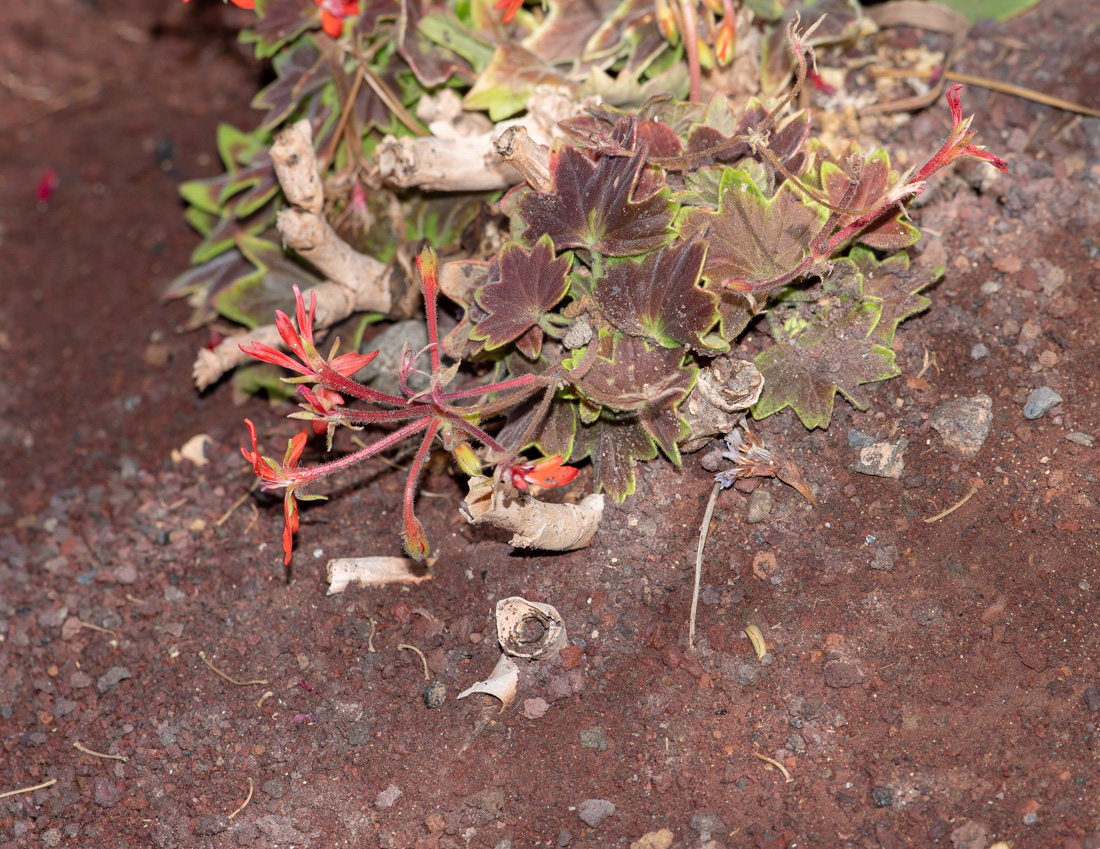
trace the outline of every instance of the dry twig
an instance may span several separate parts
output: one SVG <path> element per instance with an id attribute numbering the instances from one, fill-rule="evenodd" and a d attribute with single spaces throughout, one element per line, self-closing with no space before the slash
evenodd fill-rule
<path id="1" fill-rule="evenodd" d="M 47 788 L 57 783 L 57 778 L 52 778 L 45 782 L 37 785 L 17 789 L 0 793 L 0 799 Z"/>
<path id="2" fill-rule="evenodd" d="M 703 553 L 718 494 L 722 487 L 717 481 L 712 488 L 711 492 L 701 525 L 695 566 L 694 583 L 689 622 L 689 638 L 688 643 L 689 651 L 693 649 L 694 636 L 701 579 Z"/>
<path id="3" fill-rule="evenodd" d="M 99 752 L 88 748 L 78 741 L 74 741 L 73 746 L 78 750 L 89 755 L 100 758 L 118 760 L 124 762 L 128 762 L 128 758 L 124 756 Z"/>
<path id="4" fill-rule="evenodd" d="M 236 686 L 267 685 L 269 682 L 265 679 L 261 679 L 245 681 L 236 680 L 217 668 L 207 658 L 204 651 L 199 650 L 198 655 L 205 665 L 219 676 L 228 682 Z"/>
<path id="5" fill-rule="evenodd" d="M 932 523 L 941 519 L 952 513 L 961 507 L 978 491 L 978 487 L 974 487 L 956 504 L 933 517 L 924 519 L 924 523 Z"/>
<path id="6" fill-rule="evenodd" d="M 786 783 L 791 783 L 793 779 L 783 764 L 776 760 L 754 751 L 752 754 L 759 759 L 778 768 L 785 778 Z"/>
<path id="7" fill-rule="evenodd" d="M 252 797 L 254 788 L 252 778 L 248 777 L 248 783 L 249 787 L 247 796 L 243 803 L 235 810 L 227 816 L 227 819 L 231 820 L 245 808 L 249 803 Z"/>
<path id="8" fill-rule="evenodd" d="M 420 658 L 422 662 L 424 675 L 426 681 L 431 681 L 426 657 L 420 649 L 414 646 L 407 644 L 400 644 L 396 647 L 401 650 L 409 650 L 415 652 Z"/>

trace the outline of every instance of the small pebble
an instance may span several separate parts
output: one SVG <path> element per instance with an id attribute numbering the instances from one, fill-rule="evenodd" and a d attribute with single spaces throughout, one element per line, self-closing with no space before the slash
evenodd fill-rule
<path id="1" fill-rule="evenodd" d="M 998 293 L 1002 288 L 1002 284 L 994 280 L 990 280 L 983 283 L 980 288 L 981 293 L 986 295 Z"/>
<path id="2" fill-rule="evenodd" d="M 403 794 L 396 784 L 390 783 L 386 788 L 378 794 L 374 803 L 375 807 L 379 810 L 384 810 L 393 806 L 399 797 Z"/>
<path id="3" fill-rule="evenodd" d="M 1039 419 L 1052 409 L 1063 401 L 1062 397 L 1050 387 L 1044 386 L 1036 389 L 1029 394 L 1023 412 L 1024 417 L 1030 420 Z"/>
<path id="4" fill-rule="evenodd" d="M 423 692 L 423 698 L 426 705 L 429 709 L 437 708 L 443 705 L 446 700 L 447 694 L 447 689 L 444 683 L 440 681 L 433 681 L 426 686 Z"/>
<path id="5" fill-rule="evenodd" d="M 940 405 L 934 410 L 929 423 L 940 435 L 946 444 L 968 457 L 974 457 L 981 449 L 989 434 L 993 418 L 992 411 L 992 398 L 984 394 L 968 398 L 964 397 Z"/>
<path id="6" fill-rule="evenodd" d="M 347 742 L 353 746 L 359 746 L 366 745 L 370 742 L 371 728 L 370 724 L 364 721 L 354 722 L 346 735 Z"/>
<path id="7" fill-rule="evenodd" d="M 1090 435 L 1079 431 L 1075 431 L 1066 435 L 1067 440 L 1079 445 L 1090 448 L 1093 448 L 1095 444 L 1095 439 Z"/>
<path id="8" fill-rule="evenodd" d="M 894 794 L 891 788 L 882 786 L 872 789 L 871 794 L 871 800 L 874 807 L 879 808 L 892 806 L 894 802 Z"/>
<path id="9" fill-rule="evenodd" d="M 746 519 L 746 524 L 759 524 L 765 522 L 773 509 L 774 499 L 769 489 L 760 486 L 751 494 L 748 500 Z"/>
<path id="10" fill-rule="evenodd" d="M 989 355 L 989 350 L 984 343 L 978 343 L 972 347 L 970 354 L 971 358 L 975 360 L 983 359 Z"/>
<path id="11" fill-rule="evenodd" d="M 591 828 L 597 828 L 602 822 L 615 813 L 616 808 L 614 804 L 607 800 L 601 799 L 586 799 L 577 806 L 578 817 Z"/>

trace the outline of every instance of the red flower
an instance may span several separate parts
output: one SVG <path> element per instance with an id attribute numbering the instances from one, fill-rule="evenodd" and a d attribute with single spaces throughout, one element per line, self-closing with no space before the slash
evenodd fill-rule
<path id="1" fill-rule="evenodd" d="M 504 11 L 503 22 L 509 24 L 523 4 L 523 0 L 497 0 L 494 8 Z"/>
<path id="2" fill-rule="evenodd" d="M 312 328 L 316 306 L 316 293 L 312 291 L 310 305 L 307 312 L 300 289 L 295 285 L 297 332 L 288 316 L 280 310 L 276 312 L 276 326 L 283 343 L 299 358 L 299 362 L 266 344 L 253 341 L 247 346 L 240 346 L 242 351 L 255 359 L 277 365 L 310 377 L 318 377 L 318 370 L 323 364 L 315 348 Z M 350 377 L 374 359 L 378 352 L 374 351 L 367 354 L 348 353 L 338 356 L 329 363 L 329 367 L 344 377 Z"/>
<path id="3" fill-rule="evenodd" d="M 510 476 L 512 485 L 521 490 L 525 490 L 530 483 L 546 488 L 561 486 L 569 484 L 577 477 L 578 469 L 568 466 L 562 466 L 563 459 L 559 454 L 551 457 L 539 459 L 530 463 L 511 465 L 507 467 L 507 472 Z"/>
<path id="4" fill-rule="evenodd" d="M 345 18 L 358 14 L 359 0 L 314 0 L 321 10 L 322 28 L 326 34 L 333 38 L 339 38 L 342 33 Z"/>
<path id="5" fill-rule="evenodd" d="M 942 147 L 921 169 L 916 179 L 922 181 L 957 159 L 968 157 L 980 159 L 988 162 L 1003 172 L 1007 170 L 1007 162 L 984 151 L 984 149 L 971 143 L 977 132 L 970 129 L 973 115 L 964 119 L 962 115 L 960 91 L 962 86 L 957 84 L 946 93 L 952 117 L 952 130 Z"/>
<path id="6" fill-rule="evenodd" d="M 242 454 L 252 465 L 255 472 L 264 483 L 262 487 L 265 491 L 285 487 L 284 510 L 285 522 L 283 536 L 284 564 L 289 564 L 292 552 L 293 534 L 299 529 L 299 515 L 295 490 L 300 484 L 293 473 L 296 469 L 308 438 L 308 431 L 302 431 L 290 440 L 281 465 L 258 454 L 256 430 L 252 422 L 246 418 L 245 422 L 249 431 L 252 447 L 251 451 L 241 447 Z"/>
<path id="7" fill-rule="evenodd" d="M 235 5 L 244 9 L 254 9 L 255 4 L 255 0 L 229 0 Z M 184 3 L 191 1 L 189 0 L 183 0 Z"/>

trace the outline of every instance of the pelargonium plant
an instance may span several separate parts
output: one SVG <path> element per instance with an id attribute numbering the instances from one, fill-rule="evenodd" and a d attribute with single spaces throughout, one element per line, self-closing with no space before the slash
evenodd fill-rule
<path id="1" fill-rule="evenodd" d="M 645 40 L 612 44 L 607 65 L 633 82 L 638 104 L 629 108 L 598 104 L 559 124 L 567 138 L 516 161 L 527 180 L 501 196 L 483 192 L 468 215 L 464 197 L 442 199 L 373 184 L 376 131 L 418 131 L 406 106 L 430 90 L 471 79 L 464 106 L 504 118 L 520 108 L 505 81 L 524 80 L 530 57 L 561 44 L 576 4 L 551 2 L 551 15 L 531 25 L 520 58 L 498 16 L 491 58 L 483 51 L 487 12 L 479 3 L 423 8 L 411 0 L 316 4 L 313 0 L 257 0 L 258 23 L 245 34 L 262 55 L 273 55 L 278 80 L 257 97 L 270 115 L 256 134 L 225 130 L 219 140 L 229 174 L 185 187 L 193 221 L 207 235 L 176 291 L 189 291 L 200 312 L 215 310 L 255 327 L 262 311 L 292 288 L 298 327 L 278 311 L 277 336 L 293 356 L 257 341 L 243 347 L 251 358 L 295 372 L 304 418 L 330 441 L 337 427 L 393 427 L 367 447 L 315 468 L 298 467 L 307 432 L 292 439 L 282 464 L 260 456 L 254 428 L 244 454 L 267 488 L 286 488 L 284 548 L 288 563 L 302 487 L 415 436 L 420 439 L 405 491 L 404 532 L 407 552 L 422 558 L 429 548 L 413 509 L 417 479 L 437 437 L 468 475 L 491 466 L 493 486 L 559 485 L 573 481 L 577 469 L 562 464 L 591 459 L 595 488 L 621 500 L 635 490 L 635 464 L 662 456 L 679 464 L 682 446 L 700 441 L 685 411 L 703 371 L 737 359 L 736 344 L 749 327 L 766 328 L 772 342 L 752 359 L 765 385 L 751 412 L 758 420 L 790 407 L 807 428 L 828 427 L 837 391 L 862 410 L 870 402 L 861 386 L 898 375 L 893 347 L 899 324 L 929 306 L 924 291 L 939 274 L 911 268 L 906 250 L 920 238 L 906 211 L 932 174 L 962 157 L 979 158 L 1003 170 L 1006 164 L 974 144 L 970 118 L 962 118 L 958 86 L 947 94 L 954 128 L 941 149 L 921 168 L 899 175 L 885 150 L 864 151 L 852 142 L 836 154 L 811 137 L 810 113 L 790 105 L 812 70 L 813 49 L 795 19 L 786 30 L 796 76 L 794 87 L 778 101 L 754 99 L 738 111 L 719 93 L 703 103 L 655 94 L 651 85 L 671 80 L 650 61 L 630 72 Z M 350 250 L 400 262 L 403 246 L 433 240 L 452 259 L 442 267 L 429 249 L 418 260 L 430 343 L 421 353 L 405 349 L 398 372 L 402 395 L 387 394 L 353 379 L 375 354 L 318 354 L 314 343 L 315 293 L 308 308 L 300 291 L 320 281 L 279 247 L 276 212 L 283 199 L 264 135 L 292 118 L 307 120 L 325 196 L 324 217 Z M 375 202 L 407 213 L 403 234 L 387 230 Z M 450 300 L 456 324 L 439 340 L 437 295 Z M 420 357 L 428 357 L 427 390 L 409 385 Z M 503 1 L 491 12 L 522 19 L 532 11 Z M 539 74 L 555 66 L 544 54 Z"/>

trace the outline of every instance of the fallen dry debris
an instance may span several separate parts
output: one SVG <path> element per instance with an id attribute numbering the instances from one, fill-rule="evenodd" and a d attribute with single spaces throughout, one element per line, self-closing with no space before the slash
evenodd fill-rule
<path id="1" fill-rule="evenodd" d="M 327 567 L 327 577 L 329 584 L 327 595 L 341 593 L 351 584 L 355 583 L 362 587 L 383 585 L 393 583 L 405 583 L 418 584 L 431 578 L 430 568 L 432 559 L 422 565 L 406 557 L 382 556 L 370 556 L 357 558 L 338 558 L 330 560 Z"/>
<path id="2" fill-rule="evenodd" d="M 930 524 L 943 518 L 949 515 L 964 505 L 978 491 L 978 487 L 974 487 L 958 502 L 953 506 L 932 517 L 923 519 L 923 521 Z"/>
<path id="3" fill-rule="evenodd" d="M 747 635 L 753 647 L 758 659 L 763 659 L 767 652 L 767 649 L 764 636 L 760 628 L 754 624 L 749 624 L 744 629 L 745 634 Z"/>
<path id="4" fill-rule="evenodd" d="M 502 704 L 501 713 L 508 708 L 515 699 L 518 687 L 519 669 L 515 662 L 506 654 L 502 654 L 489 678 L 483 681 L 479 681 L 456 696 L 456 699 L 462 699 L 474 693 L 484 693 L 500 700 Z"/>
<path id="5" fill-rule="evenodd" d="M 0 799 L 48 788 L 57 783 L 57 778 L 51 778 L 45 782 L 32 786 L 17 789 L 0 793 Z"/>
<path id="6" fill-rule="evenodd" d="M 122 762 L 128 762 L 128 758 L 124 756 L 99 752 L 86 747 L 79 741 L 74 741 L 73 746 L 78 750 L 84 753 L 98 758 L 118 760 Z"/>
<path id="7" fill-rule="evenodd" d="M 493 482 L 485 476 L 475 476 L 469 479 L 469 493 L 460 506 L 460 511 L 470 524 L 486 523 L 514 533 L 510 545 L 520 548 L 533 548 L 550 551 L 570 551 L 586 547 L 591 543 L 603 514 L 604 498 L 603 494 L 590 494 L 578 504 L 555 504 L 542 502 L 501 482 Z"/>
<path id="8" fill-rule="evenodd" d="M 563 619 L 553 605 L 529 601 L 521 597 L 516 596 L 502 599 L 496 605 L 496 623 L 498 639 L 503 650 L 509 655 L 532 659 L 543 659 L 554 655 L 567 645 L 567 634 Z"/>
<path id="9" fill-rule="evenodd" d="M 531 182 L 521 160 L 515 161 L 513 147 L 518 132 L 523 138 L 520 148 L 534 153 L 535 160 L 548 161 L 548 147 L 554 139 L 564 135 L 557 123 L 577 114 L 583 105 L 549 87 L 542 87 L 528 100 L 525 118 L 500 122 L 486 127 L 476 125 L 473 114 L 461 111 L 461 102 L 447 90 L 437 100 L 439 115 L 430 124 L 433 135 L 425 137 L 386 137 L 378 148 L 377 159 L 380 174 L 386 182 L 401 187 L 418 187 L 427 191 L 482 191 L 508 189 L 524 178 Z M 548 167 L 545 171 L 546 182 L 535 187 L 543 190 L 550 184 Z M 457 110 L 448 104 L 452 98 Z"/>
<path id="10" fill-rule="evenodd" d="M 242 811 L 250 802 L 253 795 L 254 786 L 252 778 L 248 776 L 248 793 L 245 799 L 240 806 L 231 813 L 227 815 L 227 819 L 231 820 Z"/>
<path id="11" fill-rule="evenodd" d="M 233 678 L 213 665 L 211 661 L 206 657 L 205 652 L 200 650 L 198 655 L 205 665 L 219 676 L 228 682 L 236 686 L 268 685 L 268 679 L 260 679 L 245 681 L 240 681 Z"/>
<path id="12" fill-rule="evenodd" d="M 682 453 L 691 453 L 705 447 L 713 437 L 730 433 L 742 419 L 746 411 L 758 401 L 764 387 L 764 377 L 753 363 L 733 357 L 720 357 L 700 372 L 693 390 L 681 407 L 681 411 L 690 428 L 690 436 L 679 446 Z"/>
<path id="13" fill-rule="evenodd" d="M 423 667 L 423 672 L 425 680 L 431 682 L 427 659 L 421 650 L 418 648 L 409 644 L 402 643 L 396 647 L 400 650 L 406 650 L 414 652 L 420 657 Z"/>
<path id="14" fill-rule="evenodd" d="M 178 464 L 184 459 L 188 460 L 197 467 L 202 467 L 208 464 L 207 452 L 214 439 L 208 434 L 200 433 L 188 439 L 186 443 L 178 449 L 173 449 L 169 455 L 174 464 Z"/>
<path id="15" fill-rule="evenodd" d="M 786 783 L 791 783 L 793 779 L 783 764 L 774 759 L 754 751 L 752 754 L 758 759 L 776 767 L 783 774 Z"/>

